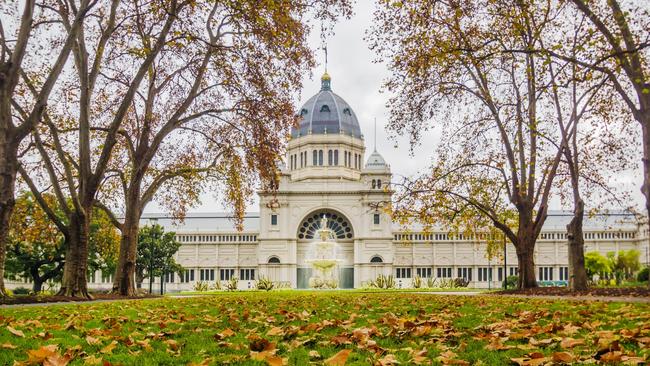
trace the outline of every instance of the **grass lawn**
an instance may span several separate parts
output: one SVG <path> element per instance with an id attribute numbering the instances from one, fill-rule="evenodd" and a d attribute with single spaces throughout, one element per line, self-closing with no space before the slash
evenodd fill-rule
<path id="1" fill-rule="evenodd" d="M 311 362 L 333 365 L 352 365 L 433 364 L 538 365 L 553 361 L 568 362 L 583 360 L 635 362 L 650 356 L 650 304 L 555 301 L 484 296 L 450 296 L 404 293 L 276 291 L 226 293 L 214 296 L 42 306 L 0 309 L 0 365 L 11 365 L 15 361 L 36 364 L 64 365 L 69 358 L 72 365 L 94 364 L 103 365 L 205 365 L 236 364 L 305 365 Z"/>

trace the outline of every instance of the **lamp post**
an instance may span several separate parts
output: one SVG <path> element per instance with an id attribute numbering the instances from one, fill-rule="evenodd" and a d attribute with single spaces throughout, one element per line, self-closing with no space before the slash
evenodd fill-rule
<path id="1" fill-rule="evenodd" d="M 503 242 L 504 258 L 504 269 L 503 286 L 504 290 L 507 290 L 507 247 L 505 234 L 504 234 L 503 238 L 504 244 Z"/>
<path id="2" fill-rule="evenodd" d="M 154 254 L 153 256 L 155 240 L 156 240 L 155 234 L 152 230 L 152 235 L 150 235 L 150 240 L 149 251 L 150 249 L 149 258 L 149 294 L 152 294 L 153 288 L 153 283 L 154 277 L 153 273 L 154 261 Z M 150 221 L 151 228 L 153 229 L 154 225 L 156 224 L 157 220 L 156 218 L 152 218 L 148 221 Z"/>

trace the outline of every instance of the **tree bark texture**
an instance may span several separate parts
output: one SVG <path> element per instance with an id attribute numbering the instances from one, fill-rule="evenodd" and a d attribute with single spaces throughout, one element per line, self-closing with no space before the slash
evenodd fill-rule
<path id="1" fill-rule="evenodd" d="M 71 225 L 69 226 L 70 236 L 67 243 L 62 283 L 58 295 L 73 297 L 93 298 L 88 291 L 87 284 L 89 232 L 92 209 L 92 206 L 85 206 L 83 212 L 75 211 L 71 217 Z"/>

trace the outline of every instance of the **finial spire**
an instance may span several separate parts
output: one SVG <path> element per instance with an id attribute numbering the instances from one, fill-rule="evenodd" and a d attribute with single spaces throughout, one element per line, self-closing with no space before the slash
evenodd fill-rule
<path id="1" fill-rule="evenodd" d="M 327 91 L 331 90 L 331 78 L 327 71 L 327 47 L 326 44 L 323 48 L 325 55 L 325 73 L 322 75 L 321 80 L 321 90 L 323 91 Z"/>
<path id="2" fill-rule="evenodd" d="M 377 121 L 375 116 L 374 121 L 374 149 L 375 153 L 377 151 L 376 146 L 377 148 L 377 138 L 376 140 L 377 134 Z"/>

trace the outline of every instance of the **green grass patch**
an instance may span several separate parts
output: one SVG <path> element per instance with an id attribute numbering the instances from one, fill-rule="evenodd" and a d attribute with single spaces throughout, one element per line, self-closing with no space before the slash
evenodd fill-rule
<path id="1" fill-rule="evenodd" d="M 344 360 L 346 365 L 400 364 L 437 364 L 463 360 L 471 364 L 503 365 L 512 363 L 510 358 L 522 358 L 533 353 L 551 359 L 557 352 L 569 352 L 574 361 L 600 360 L 605 354 L 620 357 L 650 357 L 650 304 L 638 304 L 543 300 L 508 297 L 427 295 L 404 292 L 367 292 L 355 291 L 313 291 L 223 292 L 210 296 L 8 308 L 0 309 L 0 365 L 27 361 L 29 357 L 59 357 L 74 365 L 95 364 L 154 365 L 225 364 L 264 365 L 324 363 Z M 578 341 L 576 345 L 570 345 L 570 340 Z"/>

